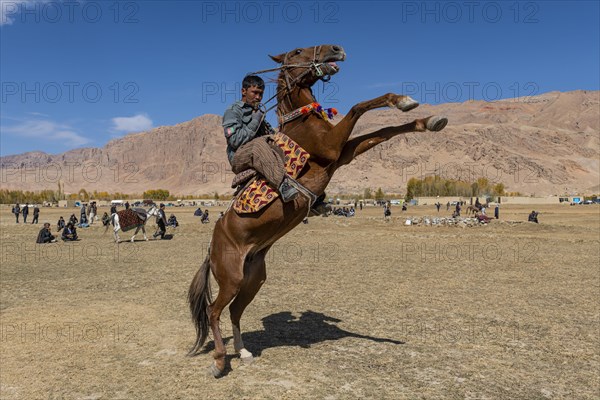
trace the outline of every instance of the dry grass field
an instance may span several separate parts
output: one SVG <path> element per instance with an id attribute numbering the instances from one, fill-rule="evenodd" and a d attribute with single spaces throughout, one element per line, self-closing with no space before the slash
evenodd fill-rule
<path id="1" fill-rule="evenodd" d="M 532 206 L 503 206 L 500 221 L 473 228 L 404 226 L 405 216 L 437 215 L 434 206 L 413 207 L 403 214 L 394 207 L 391 222 L 384 223 L 381 208 L 360 210 L 355 218 L 311 218 L 309 224 L 302 224 L 272 248 L 267 264 L 269 278 L 242 318 L 245 345 L 255 356 L 255 363 L 245 366 L 232 354 L 228 374 L 219 380 L 206 375 L 213 356 L 209 353 L 185 357 L 195 337 L 186 300 L 188 286 L 203 258 L 219 208 L 211 208 L 212 222 L 203 226 L 190 208 L 167 209 L 177 215 L 181 226 L 171 231 L 171 240 L 115 244 L 99 225 L 79 230 L 80 242 L 35 245 L 39 225 L 16 225 L 8 207 L 1 208 L 2 265 L 0 278 L 1 332 L 0 398 L 5 399 L 431 399 L 600 399 L 599 310 L 600 209 L 596 206 L 534 206 L 540 212 L 540 225 L 525 222 Z M 59 214 L 67 217 L 78 210 L 42 209 L 40 223 L 50 221 L 54 232 Z M 233 352 L 228 312 L 222 317 L 222 329 Z"/>

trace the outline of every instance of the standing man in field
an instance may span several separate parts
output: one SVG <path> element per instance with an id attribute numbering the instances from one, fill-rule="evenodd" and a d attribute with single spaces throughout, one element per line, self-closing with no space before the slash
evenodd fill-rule
<path id="1" fill-rule="evenodd" d="M 32 224 L 37 224 L 38 222 L 40 210 L 37 204 L 34 205 L 33 215 L 33 219 Z"/>
<path id="2" fill-rule="evenodd" d="M 22 209 L 23 221 L 25 223 L 27 223 L 27 219 L 29 212 L 29 208 L 27 202 Z"/>
<path id="3" fill-rule="evenodd" d="M 165 205 L 161 203 L 159 207 L 158 215 L 156 217 L 156 222 L 158 226 L 159 230 L 158 231 L 154 233 L 153 238 L 156 238 L 158 235 L 163 240 L 166 233 L 166 227 L 167 221 L 165 211 L 164 212 Z"/>
<path id="4" fill-rule="evenodd" d="M 87 205 L 84 203 L 83 202 L 80 211 L 80 219 L 81 223 L 87 223 L 87 213 L 86 211 Z"/>
<path id="5" fill-rule="evenodd" d="M 18 225 L 19 221 L 19 217 L 20 213 L 21 212 L 20 207 L 18 203 L 16 203 L 12 210 L 12 211 L 16 218 L 16 222 Z"/>
<path id="6" fill-rule="evenodd" d="M 92 225 L 97 214 L 97 209 L 96 202 L 94 201 L 92 201 L 89 206 L 88 208 L 89 220 L 89 224 Z"/>

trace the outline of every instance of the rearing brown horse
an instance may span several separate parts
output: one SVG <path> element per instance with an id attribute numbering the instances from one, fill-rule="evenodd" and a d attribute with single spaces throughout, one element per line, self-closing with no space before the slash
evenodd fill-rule
<path id="1" fill-rule="evenodd" d="M 273 244 L 300 223 L 307 214 L 310 206 L 308 198 L 299 195 L 294 201 L 283 203 L 279 198 L 255 214 L 239 215 L 231 209 L 216 223 L 208 255 L 191 283 L 188 295 L 192 316 L 196 327 L 197 337 L 189 355 L 197 354 L 207 338 L 209 327 L 212 331 L 215 348 L 211 371 L 216 378 L 224 372 L 226 351 L 219 325 L 221 313 L 228 304 L 233 328 L 234 348 L 244 362 L 252 361 L 252 354 L 245 349 L 241 336 L 240 319 L 245 309 L 255 296 L 266 279 L 265 256 Z M 400 126 L 389 127 L 349 140 L 350 135 L 359 118 L 367 111 L 387 106 L 405 111 L 415 108 L 419 104 L 408 96 L 390 93 L 374 99 L 356 104 L 336 126 L 315 113 L 310 113 L 284 124 L 280 129 L 310 154 L 310 159 L 297 180 L 315 195 L 323 194 L 335 171 L 369 149 L 395 136 L 410 132 L 439 131 L 447 125 L 447 118 L 431 116 Z M 311 88 L 319 79 L 328 78 L 340 71 L 336 61 L 345 61 L 346 53 L 341 46 L 323 45 L 308 48 L 299 48 L 270 58 L 281 64 L 277 93 L 278 107 L 277 112 L 280 117 L 315 101 Z M 209 271 L 213 274 L 219 286 L 217 298 L 212 302 Z"/>

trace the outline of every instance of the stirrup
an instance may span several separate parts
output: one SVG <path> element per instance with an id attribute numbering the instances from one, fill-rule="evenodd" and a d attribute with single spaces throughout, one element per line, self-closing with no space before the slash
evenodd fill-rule
<path id="1" fill-rule="evenodd" d="M 286 177 L 281 184 L 278 189 L 281 196 L 283 202 L 287 202 L 291 201 L 295 199 L 299 193 L 298 189 L 289 183 L 288 177 Z"/>

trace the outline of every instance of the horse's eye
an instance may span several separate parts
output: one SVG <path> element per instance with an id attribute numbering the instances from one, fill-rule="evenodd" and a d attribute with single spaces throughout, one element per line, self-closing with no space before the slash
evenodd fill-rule
<path id="1" fill-rule="evenodd" d="M 301 51 L 303 50 L 299 49 L 297 50 L 296 50 L 295 54 L 297 55 L 303 52 Z"/>

